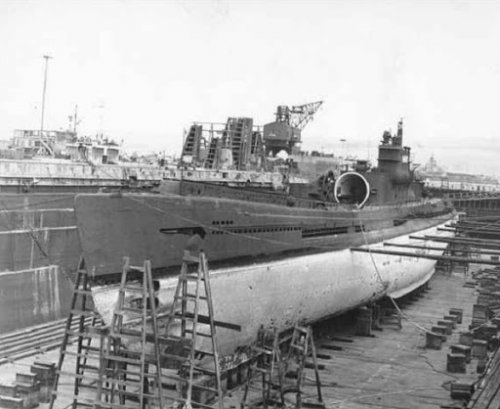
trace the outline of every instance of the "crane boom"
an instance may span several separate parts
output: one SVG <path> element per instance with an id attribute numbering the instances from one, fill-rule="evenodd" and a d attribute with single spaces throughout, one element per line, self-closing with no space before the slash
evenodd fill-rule
<path id="1" fill-rule="evenodd" d="M 277 106 L 276 118 L 277 122 L 283 122 L 291 126 L 291 127 L 299 129 L 300 131 L 304 129 L 307 124 L 312 120 L 314 115 L 319 109 L 323 103 L 323 101 L 314 102 L 290 107 L 283 105 Z"/>
<path id="2" fill-rule="evenodd" d="M 274 122 L 264 125 L 263 135 L 266 148 L 266 155 L 275 155 L 282 150 L 291 153 L 296 146 L 301 143 L 301 132 L 312 119 L 323 103 L 323 101 L 318 101 L 301 105 L 291 106 L 281 105 L 277 107 L 276 118 Z"/>

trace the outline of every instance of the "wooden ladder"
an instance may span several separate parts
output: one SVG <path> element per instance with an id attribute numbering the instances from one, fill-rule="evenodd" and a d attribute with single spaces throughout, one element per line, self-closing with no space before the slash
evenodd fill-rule
<path id="1" fill-rule="evenodd" d="M 315 374 L 315 378 L 317 394 L 317 402 L 314 403 L 310 402 L 315 407 L 325 407 L 322 396 L 320 379 L 315 346 L 314 343 L 312 331 L 310 327 L 303 327 L 296 325 L 293 330 L 292 336 L 289 347 L 288 355 L 286 361 L 286 366 L 285 375 L 288 369 L 288 365 L 294 360 L 296 364 L 296 381 L 294 385 L 283 393 L 295 393 L 296 397 L 296 409 L 300 409 L 303 407 L 302 392 L 302 383 L 304 376 L 304 370 L 308 364 L 307 360 L 310 354 L 313 360 L 312 364 Z"/>
<path id="2" fill-rule="evenodd" d="M 252 353 L 256 355 L 254 362 L 249 368 L 243 396 L 240 408 L 243 409 L 251 407 L 247 402 L 248 394 L 254 374 L 261 374 L 262 409 L 268 409 L 269 405 L 275 406 L 276 403 L 284 408 L 283 389 L 284 374 L 282 371 L 282 359 L 280 343 L 280 335 L 275 327 L 269 337 L 269 330 L 267 333 L 262 327 L 259 331 L 256 344 L 251 347 Z M 279 390 L 279 400 L 275 399 L 272 392 L 277 389 Z"/>
<path id="3" fill-rule="evenodd" d="M 83 381 L 85 375 L 85 371 L 97 368 L 88 364 L 88 360 L 92 358 L 92 351 L 97 349 L 91 346 L 92 339 L 94 335 L 89 329 L 101 325 L 101 320 L 99 314 L 89 307 L 92 297 L 88 275 L 83 257 L 81 257 L 77 268 L 75 282 L 68 316 L 62 341 L 53 385 L 49 403 L 49 409 L 53 409 L 55 401 L 58 395 L 58 391 L 59 381 L 61 374 L 73 377 L 75 380 L 71 406 L 74 409 L 79 405 L 78 399 L 81 388 L 86 387 Z M 66 356 L 75 356 L 76 366 L 74 373 L 66 373 L 62 371 L 64 361 Z M 68 346 L 76 336 L 77 342 L 77 352 L 68 351 Z M 79 324 L 76 331 L 71 328 L 75 320 Z"/>
<path id="4" fill-rule="evenodd" d="M 146 260 L 142 266 L 131 266 L 129 258 L 125 257 L 118 297 L 113 314 L 108 342 L 101 343 L 100 352 L 101 364 L 99 368 L 98 385 L 94 407 L 115 409 L 122 408 L 134 408 L 134 405 L 127 405 L 130 401 L 139 403 L 139 409 L 144 408 L 153 401 L 162 408 L 160 349 L 158 341 L 158 327 L 156 309 L 155 289 L 153 282 L 150 261 Z M 153 383 L 154 392 L 150 394 L 150 388 Z M 114 400 L 118 396 L 118 403 Z"/>
<path id="5" fill-rule="evenodd" d="M 221 377 L 216 337 L 216 326 L 231 328 L 231 324 L 215 321 L 207 261 L 205 254 L 201 251 L 199 257 L 195 257 L 188 255 L 184 255 L 183 262 L 170 312 L 167 318 L 166 330 L 169 334 L 172 328 L 178 325 L 180 329 L 180 339 L 184 340 L 187 356 L 181 367 L 181 386 L 183 398 L 184 408 L 191 408 L 191 406 L 210 407 L 204 402 L 196 401 L 194 394 L 194 388 L 201 394 L 202 390 L 214 394 L 218 401 L 219 408 L 223 409 L 223 396 L 221 384 Z M 199 381 L 201 377 L 208 375 L 215 383 L 215 387 L 208 386 Z M 201 312 L 201 304 L 205 305 L 206 315 Z M 196 271 L 190 272 L 193 264 Z"/>

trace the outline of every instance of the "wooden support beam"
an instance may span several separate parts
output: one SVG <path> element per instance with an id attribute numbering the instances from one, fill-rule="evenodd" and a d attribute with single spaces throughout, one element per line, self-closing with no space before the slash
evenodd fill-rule
<path id="1" fill-rule="evenodd" d="M 469 254 L 492 255 L 500 255 L 500 251 L 496 251 L 472 250 L 470 248 L 464 249 L 459 249 L 445 248 L 429 246 L 423 246 L 407 244 L 400 244 L 396 243 L 384 242 L 384 246 L 397 247 L 403 248 L 424 249 L 435 251 L 456 251 Z"/>
<path id="2" fill-rule="evenodd" d="M 500 231 L 500 224 L 489 222 L 487 223 L 476 223 L 454 224 L 453 227 L 458 229 L 469 230 L 479 229 L 480 230 L 487 229 L 495 231 Z"/>
<path id="3" fill-rule="evenodd" d="M 473 230 L 478 229 L 486 229 L 494 231 L 500 231 L 500 224 L 494 223 L 451 223 L 444 226 L 447 227 L 457 229 Z"/>
<path id="4" fill-rule="evenodd" d="M 466 234 L 479 235 L 492 237 L 494 239 L 500 238 L 500 231 L 497 232 L 485 230 L 468 230 L 464 231 L 460 231 Z"/>
<path id="5" fill-rule="evenodd" d="M 459 227 L 455 228 L 455 231 L 461 233 L 467 233 L 465 234 L 472 233 L 480 233 L 491 234 L 495 234 L 499 235 L 500 233 L 500 229 L 496 229 L 484 227 L 477 227 L 473 228 L 463 227 Z"/>
<path id="6" fill-rule="evenodd" d="M 351 248 L 350 250 L 353 252 L 362 252 L 376 254 L 380 254 L 397 256 L 410 257 L 421 258 L 439 261 L 445 261 L 480 264 L 500 266 L 500 261 L 496 261 L 492 260 L 452 256 L 444 256 L 429 254 L 421 254 L 409 252 L 399 252 L 387 250 L 380 249 L 358 248 Z"/>
<path id="7" fill-rule="evenodd" d="M 241 326 L 236 324 L 225 322 L 223 321 L 213 320 L 214 325 L 218 327 L 224 328 L 236 331 L 241 332 Z M 198 314 L 197 318 L 198 322 L 209 325 L 210 323 L 210 317 L 206 316 L 207 315 Z M 184 317 L 191 320 L 194 319 L 194 314 L 188 312 L 183 315 L 179 314 L 176 314 L 177 317 Z"/>
<path id="8" fill-rule="evenodd" d="M 447 240 L 451 242 L 469 242 L 489 244 L 495 244 L 500 246 L 500 240 L 481 239 L 477 238 L 455 237 L 447 237 L 428 235 L 424 236 L 426 240 L 432 240 L 437 241 L 437 239 L 442 239 Z"/>
<path id="9" fill-rule="evenodd" d="M 454 228 L 438 228 L 437 231 L 445 231 L 452 232 L 469 234 L 476 235 L 481 235 L 490 236 L 494 239 L 500 239 L 500 229 L 494 229 L 483 227 L 470 228 L 466 227 L 458 227 Z"/>
<path id="10" fill-rule="evenodd" d="M 465 221 L 475 221 L 479 220 L 484 221 L 484 220 L 489 221 L 500 221 L 500 214 L 489 214 L 491 215 L 477 216 L 466 216 L 464 220 Z"/>
<path id="11" fill-rule="evenodd" d="M 467 225 L 476 226 L 480 225 L 489 226 L 495 226 L 499 227 L 500 225 L 500 220 L 477 221 L 475 220 L 458 220 L 449 224 L 454 225 Z"/>
<path id="12" fill-rule="evenodd" d="M 447 243 L 462 244 L 471 246 L 475 247 L 493 249 L 500 249 L 500 241 L 492 240 L 465 238 L 439 237 L 441 236 L 410 236 L 410 239 L 429 241 L 433 241 Z"/>

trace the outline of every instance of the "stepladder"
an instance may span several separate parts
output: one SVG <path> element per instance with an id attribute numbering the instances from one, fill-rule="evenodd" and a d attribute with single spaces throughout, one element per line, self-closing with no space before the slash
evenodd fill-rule
<path id="1" fill-rule="evenodd" d="M 74 379 L 74 385 L 71 397 L 71 407 L 75 409 L 80 404 L 82 391 L 92 387 L 92 372 L 96 370 L 97 352 L 98 348 L 92 344 L 102 323 L 100 316 L 93 308 L 90 278 L 83 257 L 81 257 L 75 274 L 75 282 L 68 315 L 62 341 L 49 405 L 49 409 L 53 409 L 57 396 L 61 394 L 58 387 L 61 374 Z M 75 372 L 62 371 L 67 356 L 73 357 L 75 361 Z M 76 340 L 76 351 L 69 348 L 75 338 Z"/>
<path id="2" fill-rule="evenodd" d="M 222 327 L 228 329 L 240 331 L 242 327 L 214 319 L 214 306 L 207 259 L 203 251 L 195 256 L 186 252 L 184 256 L 171 308 L 166 318 L 164 329 L 166 337 L 177 339 L 165 352 L 171 357 L 170 350 L 176 349 L 184 358 L 179 367 L 179 400 L 184 408 L 189 408 L 193 406 L 204 407 L 210 407 L 209 402 L 216 400 L 219 408 L 223 409 L 223 395 L 221 381 L 221 372 L 217 342 L 216 327 Z"/>
<path id="3" fill-rule="evenodd" d="M 170 312 L 167 318 L 166 327 L 166 333 L 171 332 L 174 327 L 178 328 L 180 340 L 184 349 L 185 360 L 181 365 L 179 372 L 180 378 L 179 387 L 184 409 L 188 408 L 197 403 L 207 403 L 207 401 L 201 402 L 203 393 L 213 395 L 220 403 L 220 408 L 223 409 L 223 398 L 220 380 L 220 370 L 217 346 L 215 325 L 213 315 L 213 307 L 207 261 L 202 251 L 198 257 L 188 254 L 184 255 L 183 261 Z M 209 386 L 198 382 L 195 388 L 196 379 L 206 375 L 213 379 Z M 205 308 L 202 311 L 202 303 Z"/>
<path id="4" fill-rule="evenodd" d="M 295 396 L 295 408 L 300 409 L 304 407 L 304 389 L 305 369 L 309 367 L 314 370 L 314 379 L 316 390 L 316 397 L 314 401 L 310 400 L 306 403 L 312 404 L 316 407 L 324 407 L 319 370 L 317 361 L 316 348 L 314 343 L 313 334 L 311 327 L 306 327 L 295 324 L 292 334 L 285 363 L 285 369 L 283 370 L 285 377 L 295 379 L 290 385 L 284 386 L 283 394 L 286 395 L 290 394 Z M 289 376 L 291 371 L 293 376 Z"/>
<path id="5" fill-rule="evenodd" d="M 264 409 L 279 407 L 284 407 L 284 391 L 282 387 L 284 382 L 283 363 L 284 365 L 281 349 L 281 339 L 279 331 L 275 328 L 268 331 L 261 327 L 258 334 L 256 343 L 250 347 L 254 357 L 253 362 L 249 367 L 247 380 L 240 405 L 241 409 L 251 408 L 253 403 L 249 397 L 249 392 L 252 384 L 255 380 L 260 389 L 260 398 L 259 405 Z M 256 377 L 261 379 L 254 380 Z"/>
<path id="6" fill-rule="evenodd" d="M 250 368 L 241 403 L 239 409 L 247 409 L 261 407 L 265 409 L 286 408 L 300 409 L 306 407 L 324 408 L 316 352 L 311 328 L 296 325 L 291 328 L 286 328 L 279 331 L 274 328 L 266 330 L 261 327 L 256 343 L 252 346 L 254 361 Z M 308 376 L 307 392 L 305 388 L 306 369 L 314 369 L 314 377 Z M 260 389 L 260 394 L 254 394 L 254 399 L 249 398 L 250 385 L 253 385 L 253 390 Z M 310 391 L 311 379 L 314 383 L 315 394 Z M 310 397 L 316 395 L 315 399 Z M 307 400 L 303 398 L 307 395 Z"/>
<path id="7" fill-rule="evenodd" d="M 119 407 L 124 408 L 137 406 L 141 409 L 147 407 L 163 407 L 163 402 L 161 390 L 161 369 L 160 348 L 158 340 L 158 324 L 157 320 L 155 286 L 152 276 L 151 262 L 146 260 L 142 266 L 134 266 L 130 264 L 130 260 L 126 257 L 124 262 L 118 296 L 109 330 L 109 335 L 101 340 L 100 349 L 100 362 L 95 403 L 95 407 L 112 409 Z"/>

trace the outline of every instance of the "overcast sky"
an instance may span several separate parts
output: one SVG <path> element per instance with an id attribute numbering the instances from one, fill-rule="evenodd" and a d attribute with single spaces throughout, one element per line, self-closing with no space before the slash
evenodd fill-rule
<path id="1" fill-rule="evenodd" d="M 49 63 L 45 128 L 65 128 L 76 103 L 82 120 L 79 132 L 93 134 L 101 130 L 134 149 L 179 152 L 183 131 L 193 121 L 225 121 L 228 116 L 252 116 L 257 124 L 271 122 L 277 104 L 294 105 L 323 99 L 326 103 L 303 133 L 304 148 L 340 152 L 340 139 L 347 139 L 345 149 L 372 159 L 384 128 L 394 130 L 400 116 L 405 120 L 405 144 L 412 147 L 417 162 L 425 162 L 432 153 L 440 163 L 452 170 L 500 174 L 500 2 L 496 1 L 206 1 L 19 1 L 0 0 L 0 139 L 8 139 L 15 128 L 39 128 L 44 54 L 53 56 Z"/>

